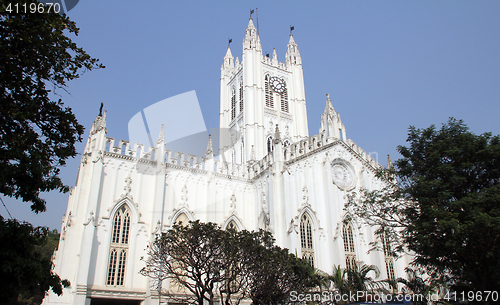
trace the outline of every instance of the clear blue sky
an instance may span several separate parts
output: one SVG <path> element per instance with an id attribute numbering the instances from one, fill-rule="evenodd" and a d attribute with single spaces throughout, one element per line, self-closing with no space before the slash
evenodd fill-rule
<path id="1" fill-rule="evenodd" d="M 491 132 L 500 135 L 500 17 L 500 1 L 201 1 L 95 1 L 83 0 L 68 14 L 82 30 L 75 41 L 91 55 L 101 60 L 107 69 L 93 71 L 68 84 L 70 95 L 60 92 L 65 104 L 72 108 L 80 122 L 88 129 L 98 113 L 101 101 L 107 111 L 108 136 L 128 140 L 127 125 L 130 118 L 145 107 L 169 97 L 192 90 L 196 90 L 207 127 L 218 127 L 220 67 L 227 48 L 228 38 L 232 38 L 232 55 L 241 55 L 242 43 L 251 8 L 258 8 L 260 36 L 264 54 L 276 48 L 279 60 L 284 62 L 290 24 L 295 27 L 294 37 L 302 54 L 310 135 L 318 133 L 320 117 L 325 105 L 325 94 L 330 93 L 335 109 L 340 112 L 349 137 L 367 152 L 376 152 L 382 165 L 386 166 L 386 154 L 397 160 L 396 146 L 405 143 L 408 126 L 413 125 L 420 128 L 443 123 L 451 116 L 463 119 L 475 133 Z M 29 210 L 29 204 L 3 198 L 14 217 L 60 230 L 61 217 L 66 211 L 68 194 L 47 194 L 47 212 L 36 215 Z M 61 171 L 65 184 L 74 185 L 81 156 L 77 156 Z M 0 215 L 7 216 L 5 208 L 0 206 Z M 77 151 L 84 150 L 81 143 Z"/>

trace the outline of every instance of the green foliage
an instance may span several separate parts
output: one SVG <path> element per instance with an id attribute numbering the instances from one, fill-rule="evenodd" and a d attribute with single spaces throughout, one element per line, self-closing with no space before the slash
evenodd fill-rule
<path id="1" fill-rule="evenodd" d="M 56 190 L 64 192 L 68 190 L 59 177 L 59 167 L 64 165 L 67 159 L 76 155 L 75 143 L 82 140 L 83 126 L 78 123 L 70 108 L 65 107 L 60 99 L 56 101 L 51 100 L 52 90 L 66 90 L 68 81 L 78 78 L 85 71 L 103 67 L 96 59 L 92 58 L 69 38 L 68 34 L 78 34 L 78 27 L 66 17 L 55 13 L 9 13 L 4 10 L 10 1 L 0 0 L 0 193 L 6 196 L 13 197 L 31 203 L 31 210 L 37 213 L 46 210 L 46 201 L 39 196 L 41 192 Z M 15 302 L 21 294 L 20 303 L 25 304 L 33 304 L 40 303 L 46 292 L 51 289 L 57 294 L 61 294 L 64 286 L 68 284 L 52 272 L 51 256 L 58 239 L 56 235 L 43 228 L 34 228 L 29 224 L 1 218 L 0 224 L 1 251 L 0 256 L 0 299 L 4 302 Z M 33 0 L 16 1 L 20 8 L 25 3 L 39 3 Z"/>
<path id="2" fill-rule="evenodd" d="M 360 261 L 351 268 L 343 268 L 339 265 L 334 265 L 332 275 L 323 275 L 324 279 L 329 283 L 328 287 L 335 289 L 337 294 L 341 296 L 354 295 L 354 296 L 358 295 L 358 291 L 366 293 L 372 293 L 382 289 L 383 285 L 381 281 L 375 281 L 380 276 L 380 272 L 377 266 L 373 265 L 368 265 Z M 339 300 L 338 304 L 345 304 L 345 301 Z M 376 277 L 372 277 L 373 274 Z"/>
<path id="3" fill-rule="evenodd" d="M 397 146 L 403 158 L 395 162 L 395 169 L 383 170 L 378 175 L 386 180 L 386 186 L 380 190 L 350 195 L 347 210 L 364 223 L 379 226 L 379 233 L 388 232 L 392 242 L 400 248 L 390 247 L 397 252 L 411 251 L 415 256 L 414 264 L 435 279 L 452 285 L 453 289 L 461 290 L 500 291 L 500 195 L 500 137 L 486 133 L 479 135 L 472 134 L 462 120 L 451 119 L 438 130 L 434 125 L 425 129 L 410 127 L 407 141 L 409 146 Z"/>
<path id="4" fill-rule="evenodd" d="M 422 300 L 415 300 L 413 303 L 416 305 L 427 305 L 431 300 L 430 296 L 434 295 L 434 297 L 432 300 L 436 301 L 437 297 L 435 297 L 440 291 L 439 291 L 441 287 L 444 287 L 444 283 L 439 279 L 427 276 L 421 272 L 411 268 L 406 269 L 407 274 L 407 278 L 398 278 L 396 282 L 403 284 L 402 292 L 405 294 L 414 294 L 422 296 Z"/>
<path id="5" fill-rule="evenodd" d="M 10 197 L 21 198 L 24 202 L 32 202 L 31 209 L 37 213 L 45 210 L 45 200 L 39 197 L 40 193 L 53 190 L 67 191 L 68 187 L 64 185 L 58 175 L 60 170 L 56 167 L 64 165 L 67 158 L 76 156 L 75 143 L 82 140 L 83 126 L 78 123 L 70 108 L 64 107 L 62 100 L 52 101 L 49 95 L 52 89 L 65 89 L 68 81 L 78 78 L 84 71 L 104 67 L 95 59 L 90 57 L 83 49 L 78 47 L 66 34 L 78 34 L 79 30 L 74 22 L 56 13 L 11 14 L 4 10 L 9 1 L 0 0 L 0 96 L 0 193 Z M 37 1 L 16 1 L 20 4 L 25 3 L 38 3 Z"/>
<path id="6" fill-rule="evenodd" d="M 375 228 L 375 240 L 369 244 L 372 248 L 368 251 L 370 252 L 374 250 L 385 251 L 396 258 L 406 252 L 404 235 L 408 226 L 408 220 L 405 216 L 405 211 L 412 206 L 412 202 L 402 197 L 401 191 L 394 182 L 393 170 L 388 170 L 380 169 L 375 175 L 388 183 L 379 190 L 369 191 L 365 189 L 360 190 L 359 194 L 356 192 L 347 193 L 348 200 L 345 208 L 347 212 L 346 220 L 353 220 L 358 223 L 362 223 Z M 386 237 L 384 249 L 384 236 Z"/>
<path id="7" fill-rule="evenodd" d="M 16 220 L 4 220 L 0 215 L 0 243 L 2 246 L 0 249 L 0 299 L 7 304 L 40 304 L 45 295 L 45 292 L 50 289 L 58 295 L 62 294 L 63 287 L 69 286 L 69 282 L 65 280 L 62 281 L 52 270 L 53 266 L 51 259 L 53 251 L 57 245 L 58 233 L 49 231 L 46 227 L 34 227 L 28 223 L 21 223 Z"/>
<path id="8" fill-rule="evenodd" d="M 367 292 L 368 291 L 373 291 L 377 289 L 381 286 L 379 282 L 374 280 L 380 276 L 380 272 L 377 266 L 373 265 L 368 265 L 360 261 L 351 268 L 342 268 L 340 266 L 334 266 L 332 275 L 328 275 L 328 279 L 338 291 L 340 295 L 352 293 L 355 294 L 359 291 Z M 373 272 L 374 278 L 370 276 Z"/>
<path id="9" fill-rule="evenodd" d="M 372 291 L 379 287 L 379 283 L 374 280 L 380 276 L 380 272 L 377 266 L 373 265 L 368 265 L 361 262 L 357 262 L 352 269 L 347 269 L 348 285 L 349 290 L 353 292 L 362 291 Z M 374 272 L 375 279 L 368 275 Z"/>
<path id="10" fill-rule="evenodd" d="M 457 286 L 482 290 L 500 290 L 500 201 L 500 137 L 489 134 L 476 135 L 471 133 L 462 121 L 452 119 L 439 130 L 434 126 L 422 130 L 411 127 L 408 139 L 409 147 L 399 146 L 398 150 L 404 157 L 395 163 L 397 167 L 404 195 L 415 203 L 404 212 L 409 225 L 405 236 L 409 249 L 417 253 L 415 262 L 423 266 L 432 266 L 438 272 L 447 276 Z"/>
<path id="11" fill-rule="evenodd" d="M 304 291 L 316 285 L 317 281 L 314 270 L 306 261 L 297 258 L 286 249 L 282 249 L 274 244 L 274 239 L 270 233 L 262 230 L 257 232 L 224 230 L 212 223 L 203 223 L 195 221 L 186 226 L 175 224 L 172 229 L 160 235 L 148 246 L 148 256 L 145 260 L 147 266 L 142 269 L 141 273 L 155 280 L 159 291 L 163 280 L 170 279 L 170 291 L 161 293 L 170 301 L 196 304 L 213 303 L 218 298 L 222 304 L 238 304 L 242 299 L 251 298 L 254 304 L 277 304 L 286 301 L 291 291 Z"/>
<path id="12" fill-rule="evenodd" d="M 258 252 L 257 260 L 255 260 L 249 265 L 250 269 L 250 278 L 252 282 L 250 296 L 252 300 L 253 304 L 287 304 L 291 291 L 306 292 L 312 288 L 321 286 L 321 279 L 316 273 L 314 268 L 305 260 L 298 258 L 294 255 L 289 253 L 287 249 L 282 249 L 278 246 L 274 246 L 268 249 L 262 248 Z M 248 255 L 252 255 L 252 251 L 247 251 Z"/>

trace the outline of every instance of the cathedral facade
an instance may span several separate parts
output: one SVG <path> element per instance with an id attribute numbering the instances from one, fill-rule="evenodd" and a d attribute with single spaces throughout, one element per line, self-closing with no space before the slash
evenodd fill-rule
<path id="1" fill-rule="evenodd" d="M 307 260 L 315 267 L 329 273 L 334 265 L 349 266 L 358 261 L 378 266 L 381 272 L 380 279 L 404 276 L 408 261 L 406 257 L 397 260 L 381 251 L 368 252 L 370 242 L 375 240 L 375 229 L 346 221 L 344 207 L 347 191 L 381 188 L 385 182 L 375 177 L 375 170 L 382 166 L 346 136 L 346 130 L 327 95 L 319 133 L 309 136 L 301 56 L 292 34 L 288 43 L 285 63 L 278 62 L 276 54 L 263 56 L 259 36 L 251 18 L 244 37 L 242 60 L 233 57 L 229 46 L 221 68 L 220 129 L 229 131 L 220 133 L 219 158 L 215 158 L 211 138 L 207 139 L 207 148 L 203 157 L 170 150 L 164 139 L 163 127 L 155 144 L 148 148 L 139 144 L 107 137 L 106 112 L 98 116 L 91 127 L 81 162 L 76 184 L 70 192 L 67 211 L 63 219 L 59 246 L 54 256 L 55 272 L 72 283 L 60 298 L 52 293 L 45 298 L 44 304 L 159 304 L 159 299 L 148 278 L 138 273 L 145 265 L 141 258 L 146 256 L 146 248 L 157 233 L 167 230 L 177 221 L 196 220 L 218 223 L 222 228 L 254 230 L 262 228 L 272 232 L 278 245 Z"/>

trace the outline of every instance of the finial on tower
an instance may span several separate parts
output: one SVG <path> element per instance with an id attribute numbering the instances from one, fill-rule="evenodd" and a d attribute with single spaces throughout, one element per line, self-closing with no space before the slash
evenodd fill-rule
<path id="1" fill-rule="evenodd" d="M 158 139 L 157 140 L 157 144 L 165 141 L 164 132 L 164 126 L 162 123 Z"/>
<path id="2" fill-rule="evenodd" d="M 207 149 L 205 153 L 205 156 L 208 158 L 212 156 L 213 156 L 214 152 L 213 154 L 213 148 L 212 143 L 211 134 L 209 134 L 209 138 L 207 146 Z"/>
<path id="3" fill-rule="evenodd" d="M 334 113 L 334 109 L 332 103 L 330 99 L 330 95 L 328 92 L 326 95 L 327 98 L 326 99 L 325 113 L 329 113 L 332 110 Z"/>
<path id="4" fill-rule="evenodd" d="M 290 25 L 290 32 L 289 41 L 287 47 L 287 51 L 286 55 L 287 65 L 301 65 L 301 58 L 300 53 L 298 49 L 297 43 L 295 41 L 293 37 L 293 33 L 294 27 Z"/>
<path id="5" fill-rule="evenodd" d="M 387 168 L 389 169 L 393 169 L 393 164 L 389 154 L 387 156 Z"/>
<path id="6" fill-rule="evenodd" d="M 231 50 L 229 44 L 227 50 L 226 54 L 224 58 L 224 62 L 223 67 L 234 67 L 234 59 L 231 52 Z"/>

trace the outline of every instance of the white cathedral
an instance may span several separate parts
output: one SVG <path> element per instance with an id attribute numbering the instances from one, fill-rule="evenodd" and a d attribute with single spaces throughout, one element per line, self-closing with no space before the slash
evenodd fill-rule
<path id="1" fill-rule="evenodd" d="M 222 228 L 257 230 L 261 228 L 271 231 L 278 245 L 307 260 L 318 269 L 331 273 L 333 265 L 349 266 L 358 261 L 378 266 L 381 272 L 380 279 L 403 277 L 409 258 L 395 259 L 382 251 L 367 252 L 370 248 L 369 243 L 375 240 L 374 229 L 346 221 L 344 207 L 347 191 L 380 188 L 385 182 L 375 177 L 375 170 L 382 166 L 346 136 L 346 130 L 328 95 L 318 134 L 309 137 L 301 56 L 292 34 L 287 45 L 286 63 L 278 62 L 276 54 L 263 56 L 260 39 L 251 18 L 243 42 L 242 60 L 234 59 L 228 46 L 221 69 L 220 128 L 231 131 L 220 135 L 221 158 L 215 158 L 210 137 L 203 157 L 169 150 L 165 142 L 163 127 L 154 146 L 147 148 L 141 144 L 118 141 L 107 136 L 105 112 L 97 117 L 91 127 L 79 169 L 77 181 L 69 196 L 67 211 L 63 219 L 59 246 L 54 255 L 55 271 L 62 279 L 68 279 L 72 285 L 59 297 L 50 292 L 43 304 L 159 304 L 159 298 L 149 279 L 138 272 L 146 265 L 140 258 L 146 256 L 146 247 L 159 232 L 168 230 L 177 221 L 196 220 L 218 223 Z"/>

